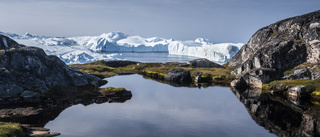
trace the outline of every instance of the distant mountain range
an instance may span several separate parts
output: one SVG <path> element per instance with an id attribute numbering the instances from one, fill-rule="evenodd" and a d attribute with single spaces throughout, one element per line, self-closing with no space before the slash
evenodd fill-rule
<path id="1" fill-rule="evenodd" d="M 227 61 L 235 55 L 244 44 L 242 43 L 226 43 L 214 44 L 208 40 L 203 38 L 199 38 L 193 41 L 176 41 L 173 39 L 167 39 L 155 37 L 147 38 L 143 38 L 139 36 L 129 36 L 121 32 L 116 32 L 104 33 L 98 36 L 92 36 L 70 37 L 68 38 L 62 37 L 40 36 L 27 33 L 24 35 L 20 35 L 12 33 L 8 33 L 0 32 L 0 34 L 7 36 L 24 45 L 39 47 L 45 50 L 46 53 L 50 55 L 56 55 L 66 63 L 68 64 L 85 63 L 101 60 L 124 60 L 123 56 L 118 52 L 168 52 L 169 54 L 193 56 L 201 58 L 206 58 L 214 62 L 223 63 Z"/>

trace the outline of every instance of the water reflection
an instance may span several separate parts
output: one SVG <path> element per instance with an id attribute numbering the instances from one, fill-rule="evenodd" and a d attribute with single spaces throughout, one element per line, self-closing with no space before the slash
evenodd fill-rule
<path id="1" fill-rule="evenodd" d="M 75 98 L 71 100 L 67 100 L 63 99 L 61 100 L 57 99 L 53 99 L 49 101 L 38 103 L 26 103 L 8 104 L 4 104 L 0 105 L 0 121 L 5 122 L 12 122 L 24 124 L 29 124 L 35 126 L 44 127 L 48 122 L 53 120 L 60 115 L 60 113 L 69 108 L 75 105 L 80 105 L 87 106 L 93 104 L 100 104 L 108 102 L 111 103 L 123 103 L 131 99 L 132 96 L 114 96 L 110 97 L 98 96 L 89 96 L 91 97 L 79 98 Z"/>
<path id="2" fill-rule="evenodd" d="M 61 137 L 92 136 L 115 136 L 119 137 L 136 136 L 149 136 L 153 137 L 166 136 L 184 137 L 187 136 L 215 137 L 226 136 L 244 136 L 248 137 L 265 136 L 274 136 L 260 126 L 256 125 L 242 105 L 230 90 L 229 88 L 217 87 L 211 87 L 198 89 L 197 87 L 192 88 L 186 87 L 177 87 L 147 79 L 145 79 L 138 75 L 131 75 L 127 76 L 119 76 L 108 78 L 109 83 L 105 86 L 122 87 L 131 90 L 134 97 L 129 101 L 124 104 L 108 104 L 106 103 L 97 105 L 95 104 L 87 106 L 77 105 L 67 109 L 60 114 L 55 120 L 48 123 L 46 127 L 58 132 L 62 133 Z"/>
<path id="3" fill-rule="evenodd" d="M 302 137 L 303 136 L 320 136 L 320 121 L 319 117 L 320 115 L 319 111 L 312 110 L 307 108 L 303 106 L 299 106 L 280 97 L 272 97 L 258 89 L 244 89 L 240 90 L 232 89 L 233 92 L 244 105 L 252 118 L 259 124 L 271 132 L 276 134 L 279 136 Z"/>

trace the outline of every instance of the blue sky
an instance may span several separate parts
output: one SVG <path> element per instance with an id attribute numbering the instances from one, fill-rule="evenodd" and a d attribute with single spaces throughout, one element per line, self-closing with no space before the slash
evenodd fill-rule
<path id="1" fill-rule="evenodd" d="M 156 36 L 164 38 L 173 38 L 176 40 L 192 40 L 199 37 L 207 38 L 213 42 L 241 42 L 246 43 L 253 34 L 259 29 L 270 24 L 282 19 L 315 11 L 320 9 L 320 0 L 221 0 L 1 0 L 0 7 L 0 31 L 21 34 L 30 33 L 39 35 L 60 36 L 72 36 L 97 35 L 114 31 L 120 31 L 130 35 L 139 35 L 143 37 L 152 37 Z"/>

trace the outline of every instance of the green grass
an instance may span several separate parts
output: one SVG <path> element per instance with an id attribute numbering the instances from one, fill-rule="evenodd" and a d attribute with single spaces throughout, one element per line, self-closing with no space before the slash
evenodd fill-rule
<path id="1" fill-rule="evenodd" d="M 80 71 L 85 72 L 90 74 L 101 75 L 108 77 L 114 76 L 118 74 L 141 74 L 145 76 L 150 77 L 154 79 L 163 80 L 165 75 L 171 71 L 172 69 L 179 68 L 190 72 L 191 76 L 193 79 L 197 76 L 199 72 L 202 73 L 202 78 L 203 78 L 209 82 L 215 83 L 228 84 L 236 77 L 229 74 L 236 67 L 227 67 L 227 65 L 223 65 L 227 68 L 199 68 L 190 66 L 188 67 L 183 67 L 179 66 L 179 63 L 170 62 L 168 63 L 145 63 L 128 65 L 123 67 L 111 67 L 106 65 L 105 61 L 96 61 L 98 62 L 94 62 L 86 64 L 82 64 L 70 65 L 73 67 L 79 70 Z"/>
<path id="2" fill-rule="evenodd" d="M 3 137 L 24 137 L 25 135 L 25 134 L 22 130 L 21 125 L 17 123 L 12 123 L 0 122 L 0 136 Z"/>

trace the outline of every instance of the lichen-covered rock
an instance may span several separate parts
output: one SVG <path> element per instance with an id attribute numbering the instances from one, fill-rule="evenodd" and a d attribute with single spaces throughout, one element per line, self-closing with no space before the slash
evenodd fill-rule
<path id="1" fill-rule="evenodd" d="M 275 23 L 261 29 L 256 32 L 247 43 L 240 50 L 233 58 L 228 61 L 228 66 L 238 66 L 234 69 L 233 74 L 239 75 L 252 70 L 263 68 L 267 68 L 275 70 L 275 75 L 280 75 L 286 70 L 293 67 L 305 62 L 312 63 L 316 63 L 320 61 L 320 10 L 311 13 L 286 19 Z M 274 77 L 275 79 L 280 77 Z"/>
<path id="2" fill-rule="evenodd" d="M 187 62 L 187 64 L 190 64 L 191 66 L 198 67 L 213 68 L 211 67 L 218 68 L 224 68 L 224 67 L 216 63 L 212 62 L 207 59 L 203 58 L 199 58 L 201 59 L 195 59 Z"/>
<path id="3" fill-rule="evenodd" d="M 164 76 L 165 80 L 176 83 L 180 84 L 184 84 L 184 83 L 188 84 L 192 82 L 192 77 L 191 79 L 190 72 L 188 71 L 186 71 L 182 69 L 174 69 L 172 70 L 167 74 Z"/>
<path id="4" fill-rule="evenodd" d="M 0 54 L 0 67 L 2 71 L 0 73 L 0 97 L 16 97 L 20 94 L 26 90 L 33 91 L 43 94 L 56 87 L 74 87 L 88 85 L 93 84 L 91 85 L 100 86 L 101 80 L 100 78 L 87 74 L 78 71 L 68 66 L 57 57 L 55 56 L 50 56 L 46 55 L 42 49 L 34 47 L 22 47 L 15 49 L 7 50 Z"/>

